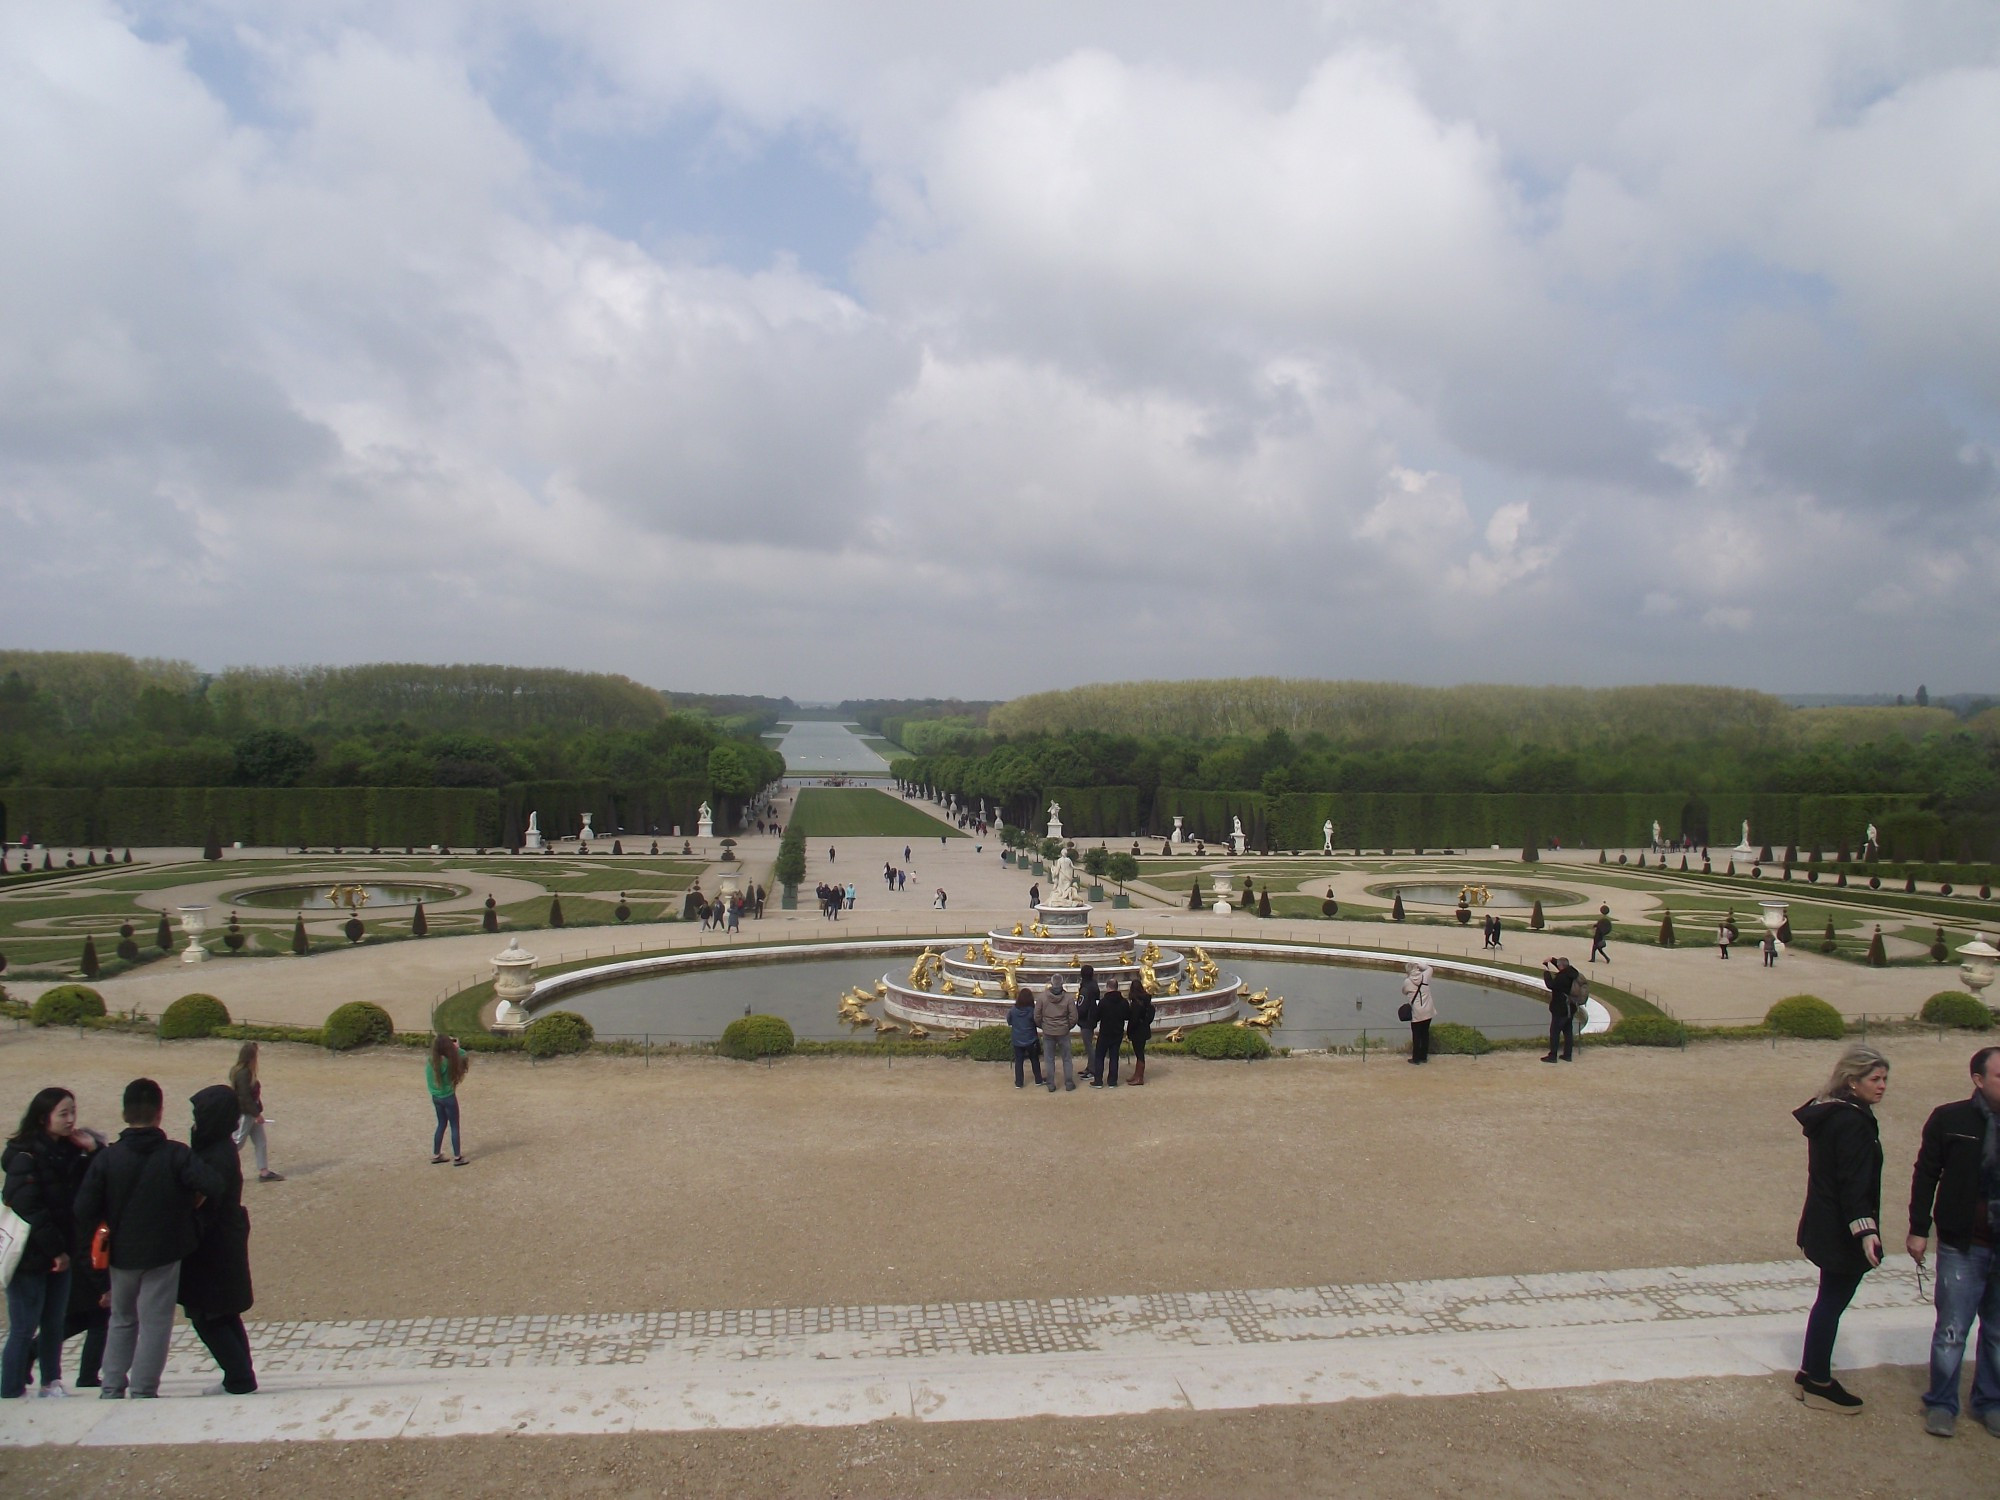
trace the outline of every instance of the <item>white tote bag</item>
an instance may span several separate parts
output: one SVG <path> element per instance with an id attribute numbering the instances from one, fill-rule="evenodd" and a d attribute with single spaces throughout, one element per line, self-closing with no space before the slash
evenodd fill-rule
<path id="1" fill-rule="evenodd" d="M 10 1208 L 0 1207 L 0 1288 L 10 1284 L 24 1252 L 30 1233 L 30 1226 Z"/>

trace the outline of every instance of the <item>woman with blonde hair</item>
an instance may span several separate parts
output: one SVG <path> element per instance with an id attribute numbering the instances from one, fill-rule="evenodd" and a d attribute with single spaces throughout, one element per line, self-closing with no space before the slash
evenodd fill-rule
<path id="1" fill-rule="evenodd" d="M 442 1144 L 448 1125 L 453 1148 L 452 1164 L 459 1167 L 468 1163 L 461 1146 L 459 1109 L 456 1090 L 469 1068 L 469 1060 L 455 1037 L 439 1034 L 434 1036 L 426 1068 L 426 1079 L 436 1116 L 432 1164 L 443 1164 Z"/>
<path id="2" fill-rule="evenodd" d="M 1795 1378 L 1801 1401 L 1812 1408 L 1855 1413 L 1864 1403 L 1832 1378 L 1831 1361 L 1840 1319 L 1868 1272 L 1881 1264 L 1880 1200 L 1883 1157 L 1875 1111 L 1887 1091 L 1889 1060 L 1873 1047 L 1855 1044 L 1843 1052 L 1819 1096 L 1793 1112 L 1809 1142 L 1808 1188 L 1796 1243 L 1820 1272 L 1817 1297 L 1808 1319 L 1801 1365 Z"/>
<path id="3" fill-rule="evenodd" d="M 246 1139 L 252 1144 L 259 1182 L 283 1182 L 282 1175 L 270 1170 L 261 1093 L 261 1083 L 258 1077 L 259 1045 L 254 1041 L 245 1041 L 240 1048 L 236 1062 L 229 1072 L 228 1081 L 236 1096 L 239 1112 L 235 1141 L 239 1148 Z"/>

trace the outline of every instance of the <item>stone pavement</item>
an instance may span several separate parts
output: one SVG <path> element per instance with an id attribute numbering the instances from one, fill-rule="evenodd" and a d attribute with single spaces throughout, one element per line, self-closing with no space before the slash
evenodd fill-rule
<path id="1" fill-rule="evenodd" d="M 921 1421 L 1003 1420 L 1042 1414 L 1081 1416 L 1589 1386 L 1613 1382 L 1790 1372 L 1815 1283 L 1809 1265 L 1792 1261 L 1355 1285 L 891 1306 L 660 1311 L 613 1314 L 251 1324 L 262 1392 L 251 1398 L 186 1399 L 215 1377 L 203 1350 L 181 1326 L 158 1402 L 22 1401 L 0 1409 L 0 1445 L 249 1442 L 516 1433 L 582 1433 L 847 1425 L 897 1417 Z M 1924 1361 L 1932 1318 L 1906 1265 L 1870 1276 L 1844 1321 L 1839 1352 L 1842 1368 Z"/>

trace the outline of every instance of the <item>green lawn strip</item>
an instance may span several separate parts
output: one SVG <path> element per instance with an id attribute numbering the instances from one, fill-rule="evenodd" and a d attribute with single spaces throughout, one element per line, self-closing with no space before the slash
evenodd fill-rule
<path id="1" fill-rule="evenodd" d="M 800 829 L 810 841 L 876 836 L 929 838 L 966 836 L 950 824 L 901 799 L 873 788 L 805 788 L 799 792 L 788 827 Z"/>

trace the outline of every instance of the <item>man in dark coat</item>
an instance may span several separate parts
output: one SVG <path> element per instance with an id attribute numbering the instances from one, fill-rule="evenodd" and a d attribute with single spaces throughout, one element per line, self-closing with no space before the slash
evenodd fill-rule
<path id="1" fill-rule="evenodd" d="M 2000 1047 L 1985 1047 L 1971 1057 L 1971 1097 L 1939 1106 L 1925 1123 L 1913 1174 L 1907 1251 L 1921 1268 L 1933 1227 L 1938 1240 L 1934 1298 L 1936 1315 L 1930 1358 L 1930 1386 L 1923 1398 L 1928 1433 L 1950 1438 L 1959 1412 L 1959 1380 L 1968 1332 L 1977 1318 L 1979 1330 L 1971 1404 L 1974 1420 L 2000 1438 Z"/>
<path id="2" fill-rule="evenodd" d="M 74 1201 L 80 1238 L 101 1221 L 110 1227 L 111 1319 L 101 1377 L 100 1400 L 156 1397 L 174 1320 L 181 1260 L 199 1243 L 193 1213 L 198 1196 L 221 1197 L 226 1186 L 220 1175 L 159 1129 L 164 1097 L 157 1082 L 142 1077 L 127 1084 L 122 1101 L 126 1128 L 117 1141 L 96 1154 Z"/>
<path id="3" fill-rule="evenodd" d="M 1091 1086 L 1117 1087 L 1119 1083 L 1120 1054 L 1131 1012 L 1128 1004 L 1115 979 L 1101 997 L 1098 1016 L 1097 1049 Z"/>
<path id="4" fill-rule="evenodd" d="M 1144 1084 L 1146 1065 L 1145 1049 L 1150 1040 L 1155 1012 L 1154 1004 L 1142 977 L 1134 977 L 1130 983 L 1129 1011 L 1126 1032 L 1132 1047 L 1135 1061 L 1134 1073 L 1129 1081 L 1136 1086 Z"/>
<path id="5" fill-rule="evenodd" d="M 1100 988 L 1092 965 L 1083 965 L 1079 982 L 1077 1006 L 1077 1025 L 1082 1038 L 1085 1075 L 1095 1081 L 1097 1077 L 1094 1050 L 1101 998 Z"/>
<path id="6" fill-rule="evenodd" d="M 249 1221 L 241 1202 L 242 1172 L 234 1135 L 236 1102 L 234 1090 L 224 1084 L 201 1089 L 190 1101 L 193 1108 L 192 1153 L 223 1180 L 224 1191 L 205 1200 L 194 1213 L 200 1238 L 196 1249 L 181 1262 L 179 1299 L 197 1336 L 215 1359 L 224 1377 L 203 1394 L 245 1395 L 258 1390 L 247 1334 L 240 1315 L 254 1303 L 248 1255 Z"/>
<path id="7" fill-rule="evenodd" d="M 1543 964 L 1544 982 L 1549 992 L 1548 1004 L 1550 1015 L 1548 1053 L 1540 1060 L 1547 1063 L 1573 1059 L 1574 1035 L 1574 1015 L 1571 1003 L 1571 993 L 1578 975 L 1567 958 L 1549 958 Z"/>

